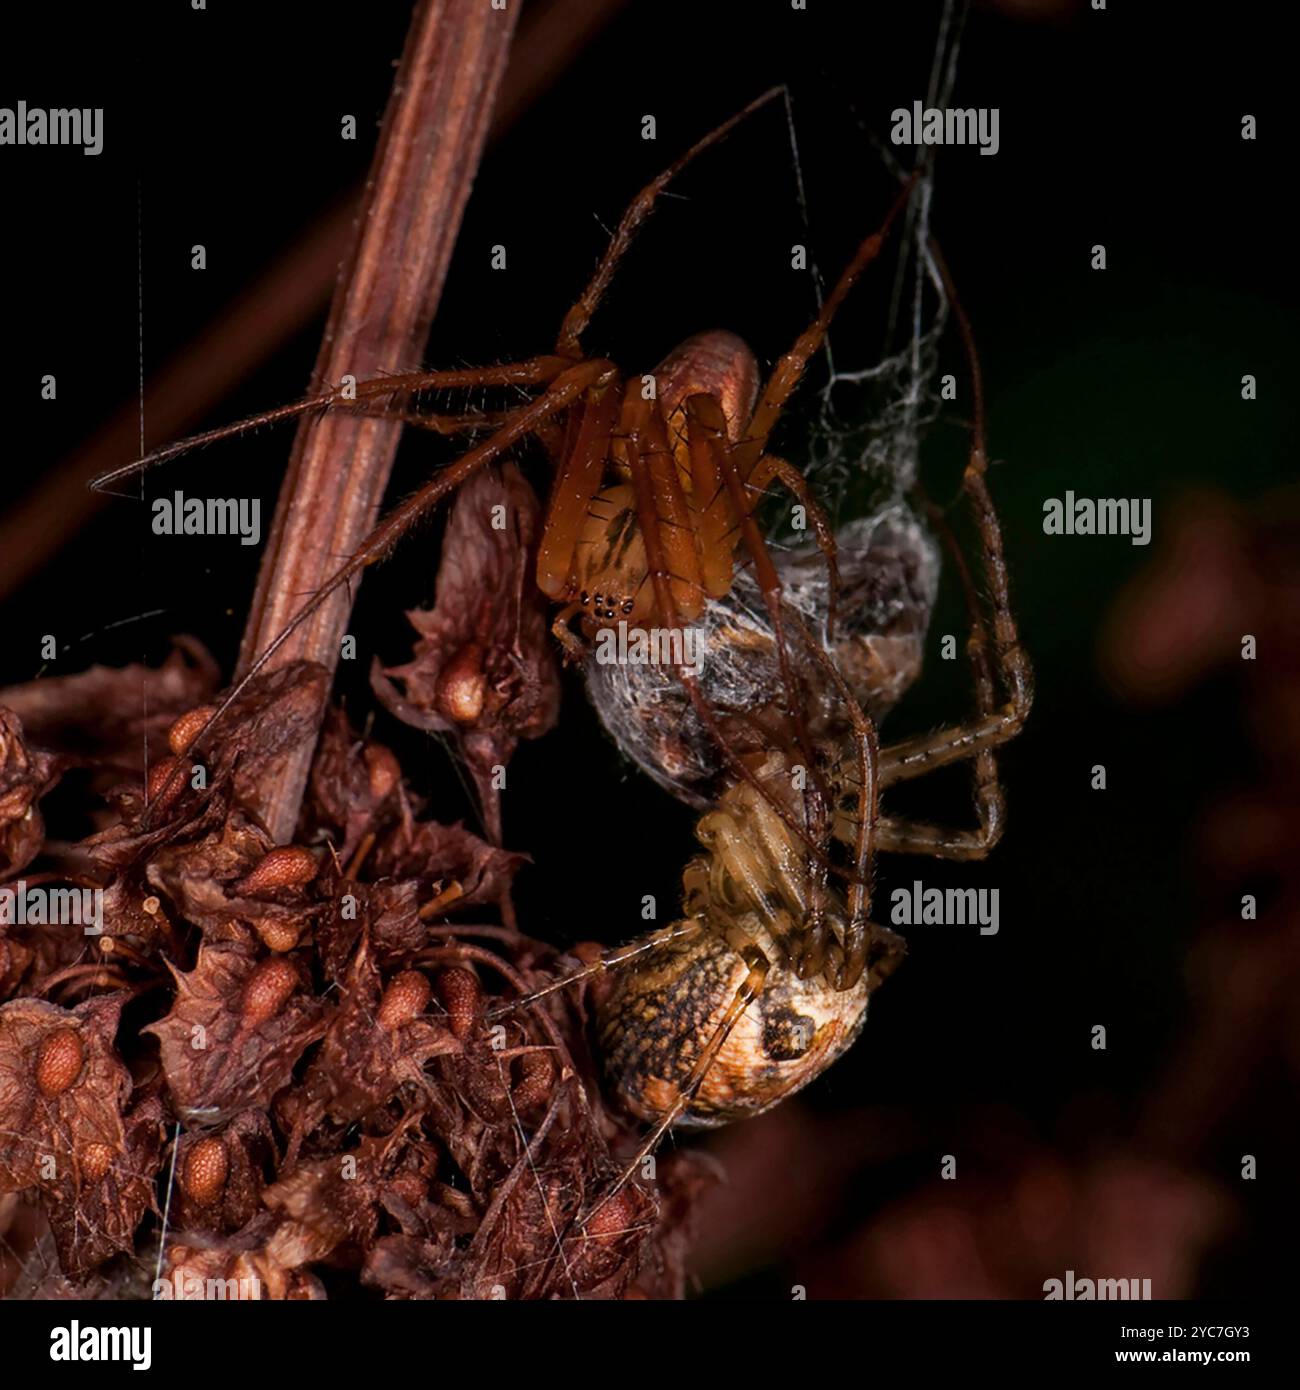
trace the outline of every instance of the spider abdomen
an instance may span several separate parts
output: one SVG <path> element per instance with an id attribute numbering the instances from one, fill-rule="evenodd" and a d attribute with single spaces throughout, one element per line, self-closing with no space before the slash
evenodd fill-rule
<path id="1" fill-rule="evenodd" d="M 613 973 L 607 994 L 597 1005 L 599 1044 L 611 1093 L 628 1112 L 648 1122 L 659 1118 L 676 1099 L 746 976 L 749 967 L 724 939 L 702 922 L 697 931 L 647 951 L 633 966 Z M 866 1019 L 868 985 L 865 978 L 852 990 L 837 992 L 820 976 L 801 982 L 792 971 L 774 965 L 759 996 L 750 1003 L 711 1065 L 678 1124 L 707 1128 L 767 1111 L 817 1077 L 851 1045 Z M 763 935 L 751 921 L 746 927 L 760 940 Z"/>

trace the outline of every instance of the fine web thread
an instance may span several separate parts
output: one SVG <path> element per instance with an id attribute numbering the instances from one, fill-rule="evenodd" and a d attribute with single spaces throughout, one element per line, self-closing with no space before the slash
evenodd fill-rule
<path id="1" fill-rule="evenodd" d="M 920 447 L 926 430 L 938 413 L 939 400 L 934 387 L 940 341 L 949 311 L 940 278 L 928 251 L 934 190 L 934 167 L 916 154 L 909 171 L 900 160 L 900 152 L 867 129 L 862 133 L 887 172 L 900 182 L 908 172 L 919 172 L 917 187 L 901 223 L 881 355 L 877 361 L 852 369 L 837 370 L 828 351 L 829 371 L 809 437 L 803 469 L 834 522 L 889 506 L 910 489 L 916 480 Z M 946 106 L 956 80 L 958 56 L 967 7 L 965 0 L 944 0 L 927 85 L 927 106 Z M 779 529 L 773 539 L 786 544 L 807 540 Z M 796 180 L 803 203 L 803 177 L 796 167 Z"/>

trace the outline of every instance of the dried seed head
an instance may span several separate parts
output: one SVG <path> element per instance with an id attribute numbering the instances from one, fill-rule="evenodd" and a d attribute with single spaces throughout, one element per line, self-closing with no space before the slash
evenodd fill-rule
<path id="1" fill-rule="evenodd" d="M 225 1186 L 229 1170 L 229 1153 L 224 1141 L 215 1137 L 204 1137 L 189 1148 L 182 1171 L 181 1182 L 187 1195 L 201 1205 L 210 1206 L 220 1198 Z"/>
<path id="2" fill-rule="evenodd" d="M 553 1087 L 555 1070 L 551 1056 L 545 1052 L 530 1052 L 524 1054 L 520 1060 L 521 1081 L 512 1089 L 512 1097 L 517 1108 L 522 1111 L 539 1104 L 549 1098 Z"/>
<path id="3" fill-rule="evenodd" d="M 608 1244 L 628 1230 L 634 1211 L 634 1205 L 628 1192 L 625 1188 L 597 1209 L 585 1224 L 584 1229 L 588 1238 L 602 1244 Z"/>
<path id="4" fill-rule="evenodd" d="M 181 762 L 180 757 L 171 757 L 162 759 L 151 767 L 148 778 L 146 798 L 149 802 L 157 802 L 167 789 L 169 801 L 178 793 L 184 784 L 183 778 L 179 776 L 172 783 L 172 776 Z"/>
<path id="5" fill-rule="evenodd" d="M 292 950 L 298 943 L 299 929 L 291 923 L 275 919 L 255 919 L 252 924 L 264 945 L 273 952 L 282 953 Z"/>
<path id="6" fill-rule="evenodd" d="M 92 1142 L 81 1149 L 79 1155 L 81 1174 L 85 1180 L 92 1183 L 100 1181 L 108 1171 L 115 1156 L 114 1148 L 106 1143 Z"/>
<path id="7" fill-rule="evenodd" d="M 376 744 L 367 744 L 364 749 L 363 756 L 368 772 L 370 794 L 376 802 L 384 800 L 398 785 L 401 779 L 401 771 L 399 763 L 393 753 L 384 746 Z"/>
<path id="8" fill-rule="evenodd" d="M 244 986 L 241 1011 L 244 1026 L 256 1026 L 276 1015 L 298 986 L 299 976 L 293 964 L 285 956 L 277 955 L 262 961 L 254 970 Z"/>
<path id="9" fill-rule="evenodd" d="M 431 994 L 431 987 L 426 977 L 420 971 L 408 970 L 400 973 L 390 982 L 382 997 L 377 1016 L 378 1024 L 387 1031 L 391 1031 L 409 1022 L 424 1011 Z"/>
<path id="10" fill-rule="evenodd" d="M 63 1028 L 50 1033 L 41 1043 L 38 1052 L 35 1071 L 37 1085 L 44 1095 L 52 1097 L 67 1091 L 79 1079 L 85 1060 L 85 1048 L 75 1029 Z"/>
<path id="11" fill-rule="evenodd" d="M 453 967 L 441 970 L 436 981 L 439 998 L 448 1012 L 450 1029 L 457 1038 L 463 1040 L 468 1037 L 473 1028 L 479 1009 L 481 990 L 476 976 L 469 971 L 458 967 Z"/>
<path id="12" fill-rule="evenodd" d="M 461 649 L 443 668 L 437 680 L 436 703 L 443 716 L 454 723 L 473 724 L 480 718 L 486 698 L 487 680 L 482 667 L 483 649 L 480 644 L 471 642 Z"/>
<path id="13" fill-rule="evenodd" d="M 270 850 L 249 873 L 232 886 L 237 893 L 255 895 L 278 888 L 303 886 L 315 877 L 317 870 L 317 860 L 308 848 L 290 845 Z"/>
<path id="14" fill-rule="evenodd" d="M 203 705 L 189 711 L 181 716 L 170 728 L 167 736 L 169 746 L 174 754 L 180 755 L 188 751 L 194 739 L 215 712 L 215 706 Z"/>

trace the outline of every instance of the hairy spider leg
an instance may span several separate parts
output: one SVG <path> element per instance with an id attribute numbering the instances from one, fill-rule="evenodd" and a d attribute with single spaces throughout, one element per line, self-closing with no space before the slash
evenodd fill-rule
<path id="1" fill-rule="evenodd" d="M 974 672 L 977 712 L 972 721 L 888 746 L 881 753 L 882 788 L 964 759 L 975 759 L 977 829 L 951 830 L 885 817 L 880 826 L 881 848 L 958 859 L 983 858 L 1002 834 L 1004 797 L 990 751 L 1019 734 L 1033 703 L 1032 667 L 1020 641 L 1010 598 L 1010 587 L 1000 523 L 986 482 L 987 456 L 982 375 L 970 323 L 957 298 L 949 272 L 936 244 L 930 247 L 957 323 L 971 377 L 974 403 L 971 448 L 962 483 L 980 538 L 983 576 L 989 592 L 993 618 L 992 659 L 990 663 L 988 637 L 966 566 L 958 565 L 973 618 L 969 652 Z M 1003 688 L 1005 704 L 995 703 L 994 673 Z"/>

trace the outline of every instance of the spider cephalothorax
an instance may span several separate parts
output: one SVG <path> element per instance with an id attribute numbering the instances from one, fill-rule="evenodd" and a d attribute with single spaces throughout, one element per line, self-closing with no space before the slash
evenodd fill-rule
<path id="1" fill-rule="evenodd" d="M 594 392 L 573 413 L 560 448 L 537 570 L 539 588 L 563 608 L 554 629 L 571 654 L 581 654 L 566 626 L 577 615 L 588 638 L 614 622 L 653 626 L 695 622 L 709 598 L 726 594 L 732 583 L 742 523 L 761 499 L 772 474 L 751 479 L 752 467 L 729 488 L 726 473 L 736 465 L 721 456 L 737 448 L 750 421 L 759 387 L 758 363 L 745 343 L 733 334 L 717 330 L 688 338 L 649 375 L 617 381 Z"/>

